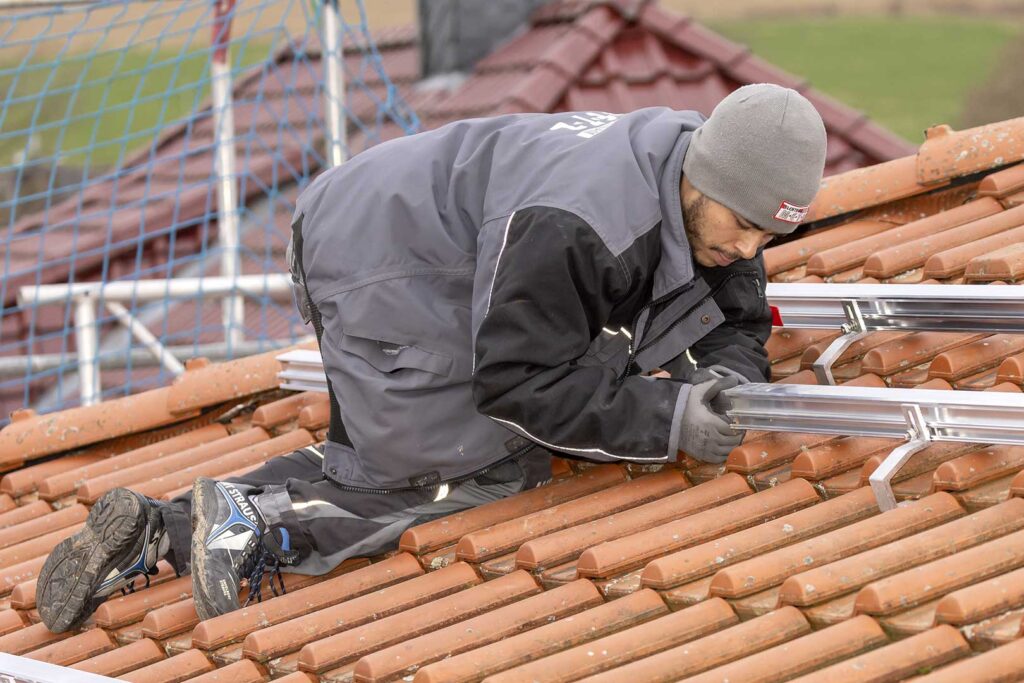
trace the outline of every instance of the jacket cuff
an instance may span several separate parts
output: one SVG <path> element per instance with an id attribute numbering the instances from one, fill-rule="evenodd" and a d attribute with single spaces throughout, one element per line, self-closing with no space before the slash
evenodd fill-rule
<path id="1" fill-rule="evenodd" d="M 680 384 L 680 390 L 676 400 L 672 416 L 672 421 L 669 436 L 667 459 L 668 462 L 676 462 L 678 457 L 679 444 L 682 418 L 692 385 L 688 384 Z"/>

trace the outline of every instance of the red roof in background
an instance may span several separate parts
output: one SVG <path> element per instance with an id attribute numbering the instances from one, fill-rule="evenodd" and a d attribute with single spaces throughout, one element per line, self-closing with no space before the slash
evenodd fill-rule
<path id="1" fill-rule="evenodd" d="M 707 115 L 722 98 L 742 85 L 768 81 L 796 89 L 812 101 L 823 117 L 829 136 L 826 176 L 914 153 L 914 146 L 867 119 L 865 115 L 809 87 L 807 82 L 753 55 L 748 48 L 725 39 L 694 20 L 673 13 L 652 2 L 634 1 L 602 2 L 565 0 L 544 6 L 533 15 L 529 29 L 495 49 L 477 65 L 466 81 L 453 90 L 409 90 L 419 75 L 416 31 L 397 29 L 381 36 L 380 49 L 387 74 L 400 88 L 427 129 L 458 119 L 506 113 L 587 110 L 626 112 L 649 106 L 667 106 L 678 110 L 695 109 Z M 356 112 L 366 108 L 357 104 Z"/>

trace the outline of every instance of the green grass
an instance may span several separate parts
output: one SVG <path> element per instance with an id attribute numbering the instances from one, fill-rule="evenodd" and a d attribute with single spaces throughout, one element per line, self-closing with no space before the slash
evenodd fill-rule
<path id="1" fill-rule="evenodd" d="M 88 157 L 94 165 L 110 165 L 149 142 L 164 128 L 199 108 L 209 95 L 208 51 L 138 50 L 106 52 L 37 60 L 26 65 L 0 64 L 0 124 L 0 166 L 9 164 L 14 156 L 26 148 L 26 137 L 34 131 L 33 158 L 59 150 L 63 162 L 80 163 Z M 265 60 L 269 54 L 269 46 L 241 45 L 234 52 L 234 70 Z"/>
<path id="2" fill-rule="evenodd" d="M 869 115 L 874 120 L 912 142 L 921 143 L 925 127 L 942 122 L 957 126 L 968 91 L 984 82 L 993 71 L 1001 48 L 1022 29 L 1020 24 L 1009 20 L 924 17 L 903 18 L 885 17 L 846 17 L 810 19 L 733 21 L 712 24 L 712 28 L 735 41 L 747 44 L 758 56 L 808 80 L 814 87 Z"/>
<path id="3" fill-rule="evenodd" d="M 711 27 L 732 39 L 749 45 L 757 55 L 811 81 L 816 88 L 871 116 L 874 120 L 913 142 L 921 141 L 923 128 L 936 123 L 958 124 L 966 95 L 990 76 L 1001 48 L 1020 31 L 1021 24 L 993 19 L 841 17 L 808 19 L 715 22 Z M 28 131 L 35 128 L 38 146 L 33 156 L 60 150 L 63 162 L 80 162 L 89 156 L 94 164 L 109 165 L 150 141 L 161 130 L 195 110 L 209 94 L 206 52 L 132 50 L 119 54 L 75 55 L 61 60 L 55 69 L 43 60 L 16 75 L 11 64 L 0 64 L 0 106 L 5 109 L 0 125 L 0 166 L 10 163 L 14 154 L 23 149 Z M 266 58 L 270 47 L 254 43 L 235 47 L 234 63 L 247 66 Z"/>

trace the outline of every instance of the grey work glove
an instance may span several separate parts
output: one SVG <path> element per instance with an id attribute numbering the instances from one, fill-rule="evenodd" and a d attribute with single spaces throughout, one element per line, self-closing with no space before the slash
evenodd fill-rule
<path id="1" fill-rule="evenodd" d="M 748 379 L 740 373 L 725 366 L 716 364 L 705 368 L 697 368 L 686 378 L 685 382 L 696 385 L 722 377 L 735 377 L 738 381 L 738 385 L 743 385 L 749 383 Z M 710 403 L 711 408 L 720 416 L 725 418 L 727 410 L 732 406 L 725 394 L 719 393 Z"/>
<path id="2" fill-rule="evenodd" d="M 725 461 L 729 453 L 741 443 L 744 434 L 740 431 L 734 430 L 724 418 L 724 410 L 720 414 L 712 406 L 721 395 L 720 405 L 728 400 L 720 394 L 726 390 L 739 385 L 740 381 L 735 375 L 730 375 L 705 381 L 692 387 L 681 418 L 679 448 L 694 458 L 708 463 L 719 464 Z"/>

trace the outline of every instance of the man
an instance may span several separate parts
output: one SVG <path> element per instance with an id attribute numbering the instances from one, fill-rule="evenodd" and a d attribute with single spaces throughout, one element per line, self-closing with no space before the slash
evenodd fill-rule
<path id="1" fill-rule="evenodd" d="M 824 126 L 811 104 L 796 92 L 770 84 L 743 87 L 724 99 L 706 122 L 698 113 L 652 108 L 621 116 L 596 112 L 512 116 L 457 122 L 434 131 L 382 144 L 317 177 L 297 202 L 290 257 L 300 310 L 317 331 L 333 407 L 327 443 L 272 460 L 256 472 L 227 482 L 198 479 L 192 493 L 165 505 L 120 488 L 96 503 L 82 532 L 57 546 L 40 574 L 38 602 L 42 621 L 58 632 L 80 623 L 108 594 L 149 573 L 165 553 L 179 573 L 192 572 L 196 610 L 204 619 L 238 608 L 240 581 L 246 577 L 255 596 L 266 566 L 310 574 L 326 573 L 346 558 L 392 549 L 403 530 L 416 523 L 513 494 L 549 479 L 550 452 L 595 461 L 661 463 L 675 460 L 679 450 L 708 462 L 721 462 L 742 438 L 725 420 L 725 390 L 745 381 L 767 381 L 766 341 L 771 329 L 761 251 L 772 237 L 796 229 L 819 185 L 827 146 Z"/>

